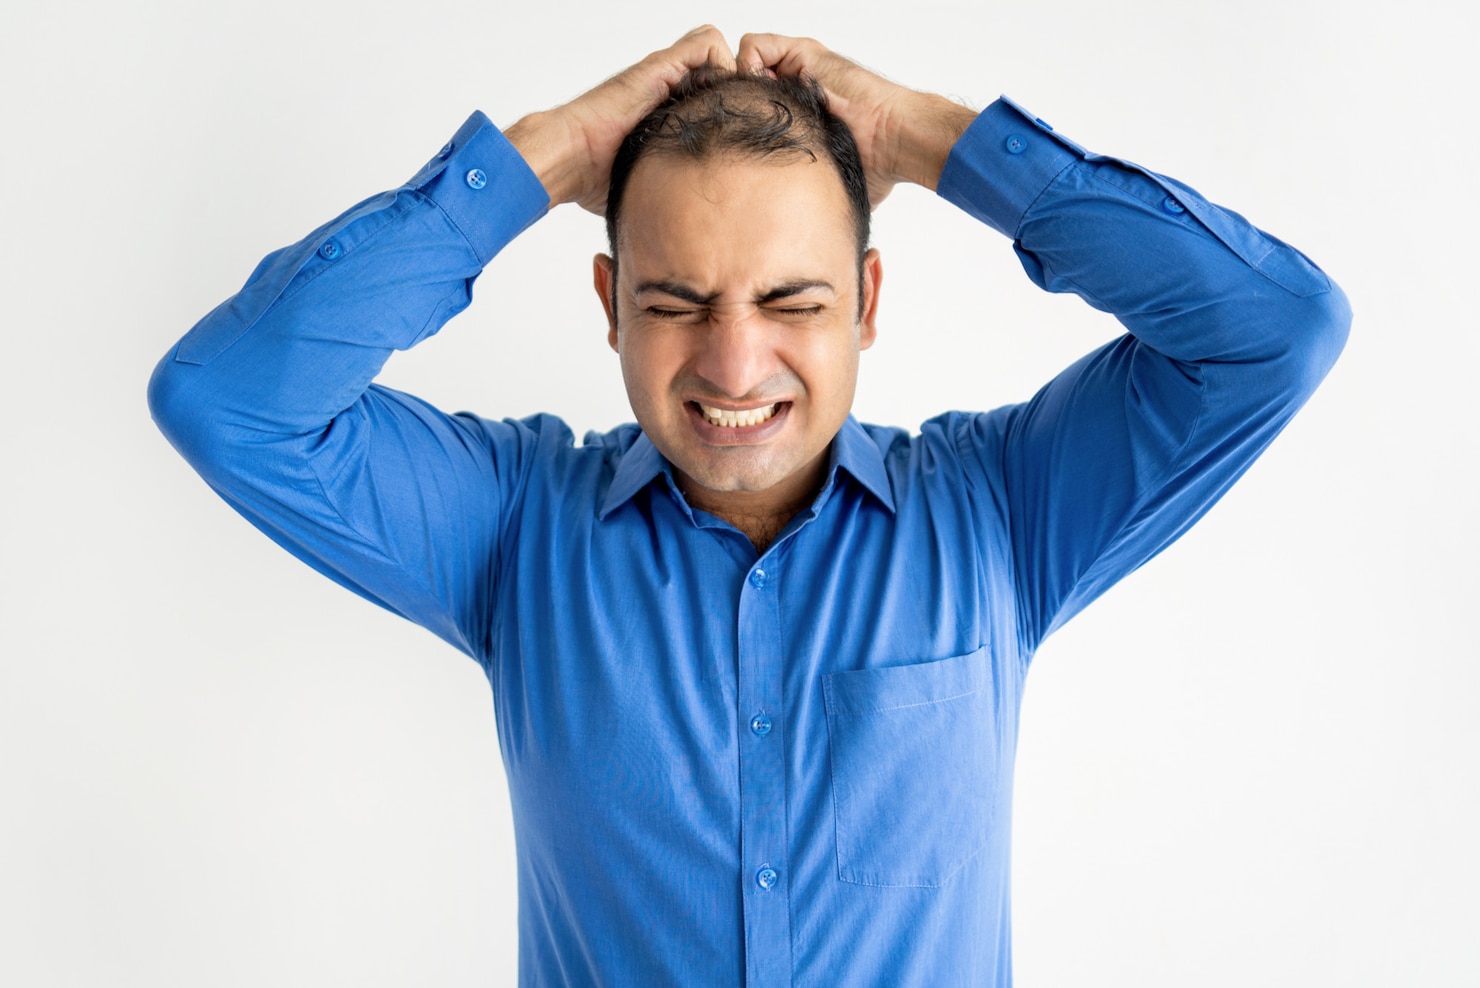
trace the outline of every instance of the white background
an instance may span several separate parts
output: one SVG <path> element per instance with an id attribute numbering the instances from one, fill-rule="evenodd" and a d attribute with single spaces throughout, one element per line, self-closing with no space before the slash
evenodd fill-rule
<path id="1" fill-rule="evenodd" d="M 1461 3 L 1280 2 L 840 3 L 518 3 L 253 2 L 5 3 L 0 12 L 0 267 L 4 374 L 0 405 L 0 983 L 19 986 L 512 985 L 515 975 L 514 849 L 487 684 L 477 666 L 429 635 L 330 585 L 249 528 L 196 478 L 150 425 L 143 394 L 152 365 L 197 318 L 239 287 L 259 257 L 417 169 L 476 107 L 503 124 L 575 94 L 705 19 L 737 38 L 749 29 L 812 35 L 905 83 L 983 104 L 1005 91 L 1081 143 L 1179 177 L 1306 251 L 1349 291 L 1357 317 L 1346 355 L 1303 414 L 1200 527 L 1048 642 L 1029 682 L 1017 779 L 1014 874 L 1016 968 L 1020 985 L 1460 986 L 1480 984 L 1480 690 L 1475 604 L 1475 100 L 1480 93 Z M 948 407 L 985 408 L 1025 398 L 1049 375 L 1117 330 L 1109 318 L 1031 287 L 1002 239 L 925 192 L 898 191 L 875 220 L 886 271 L 878 347 L 864 358 L 860 418 L 910 426 Z M 582 432 L 629 416 L 588 271 L 601 223 L 567 206 L 515 242 L 479 281 L 474 307 L 435 339 L 393 360 L 382 379 L 452 408 L 499 416 L 553 410 Z"/>

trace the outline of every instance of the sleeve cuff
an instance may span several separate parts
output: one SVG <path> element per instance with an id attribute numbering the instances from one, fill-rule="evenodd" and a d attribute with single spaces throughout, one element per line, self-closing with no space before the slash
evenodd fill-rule
<path id="1" fill-rule="evenodd" d="M 549 210 L 548 193 L 520 154 L 483 112 L 475 110 L 444 148 L 407 183 L 437 204 L 466 238 L 482 264 L 487 264 L 498 251 Z"/>
<path id="2" fill-rule="evenodd" d="M 1041 193 L 1067 167 L 1087 154 L 1082 147 L 1054 133 L 1052 127 L 1003 95 L 983 111 L 954 145 L 938 182 L 937 194 L 1014 240 L 1024 214 Z"/>

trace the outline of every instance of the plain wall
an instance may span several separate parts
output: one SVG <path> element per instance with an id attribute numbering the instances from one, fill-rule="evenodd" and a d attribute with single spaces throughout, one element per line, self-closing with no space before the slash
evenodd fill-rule
<path id="1" fill-rule="evenodd" d="M 1475 620 L 1475 280 L 1474 59 L 1458 3 L 1217 2 L 901 3 L 531 4 L 314 0 L 7 3 L 0 15 L 0 276 L 4 372 L 0 406 L 0 982 L 15 986 L 508 985 L 516 976 L 514 846 L 487 682 L 476 665 L 426 633 L 332 586 L 253 531 L 191 473 L 149 422 L 143 394 L 152 365 L 195 320 L 239 287 L 260 257 L 416 170 L 476 107 L 501 124 L 570 98 L 697 23 L 813 36 L 902 82 L 985 105 L 1004 91 L 1081 143 L 1178 177 L 1308 253 L 1348 290 L 1357 316 L 1347 352 L 1303 414 L 1196 530 L 1049 640 L 1037 658 L 1026 697 L 1014 819 L 1015 951 L 1019 985 L 1458 986 L 1480 982 L 1480 673 Z M 859 418 L 910 427 L 947 408 L 988 408 L 1026 398 L 1053 373 L 1119 330 L 1110 318 L 1030 285 L 1005 240 L 922 189 L 900 189 L 875 216 L 885 269 L 878 345 L 863 360 Z M 440 404 L 496 417 L 551 410 L 582 431 L 631 417 L 589 278 L 601 221 L 565 206 L 507 248 L 477 284 L 474 306 L 429 343 L 393 359 L 381 379 Z"/>

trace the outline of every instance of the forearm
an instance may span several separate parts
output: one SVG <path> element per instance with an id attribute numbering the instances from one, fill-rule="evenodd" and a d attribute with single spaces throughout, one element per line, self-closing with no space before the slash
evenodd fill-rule
<path id="1" fill-rule="evenodd" d="M 909 92 L 901 95 L 905 108 L 891 117 L 888 126 L 881 129 L 878 137 L 890 150 L 876 152 L 876 157 L 890 160 L 894 169 L 893 181 L 913 183 L 935 191 L 952 150 L 977 117 L 977 113 L 942 96 L 919 92 Z"/>
<path id="2" fill-rule="evenodd" d="M 482 114 L 475 114 L 455 135 L 445 155 L 439 154 L 405 185 L 359 204 L 298 242 L 265 257 L 242 290 L 204 317 L 161 361 L 150 384 L 151 409 L 165 434 L 190 459 L 223 446 L 218 437 L 199 435 L 202 429 L 257 440 L 318 435 L 362 394 L 393 350 L 406 348 L 434 333 L 470 300 L 471 284 L 491 257 L 544 210 L 545 196 L 524 162 Z"/>
<path id="3" fill-rule="evenodd" d="M 546 111 L 525 116 L 504 131 L 504 136 L 519 153 L 546 191 L 549 208 L 578 199 L 583 173 L 571 154 L 572 134 L 557 113 Z"/>
<path id="4" fill-rule="evenodd" d="M 1011 238 L 1029 278 L 1048 291 L 1077 293 L 1091 305 L 1115 315 L 1138 340 L 1179 361 L 1253 364 L 1281 360 L 1310 366 L 1299 374 L 1319 380 L 1340 350 L 1350 318 L 1344 294 L 1301 254 L 1231 212 L 1207 202 L 1189 187 L 1126 162 L 1089 153 L 1002 99 L 985 110 L 957 144 L 942 176 L 938 193 Z"/>

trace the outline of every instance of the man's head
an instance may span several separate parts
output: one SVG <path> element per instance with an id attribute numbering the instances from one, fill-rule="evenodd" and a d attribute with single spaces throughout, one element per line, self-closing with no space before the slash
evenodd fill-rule
<path id="1" fill-rule="evenodd" d="M 869 205 L 862 166 L 850 131 L 828 111 L 821 89 L 808 80 L 731 74 L 707 68 L 694 72 L 628 136 L 614 162 L 606 219 L 612 254 L 596 258 L 595 285 L 608 312 L 611 344 L 619 352 L 631 404 L 647 436 L 687 479 L 716 492 L 755 492 L 817 483 L 829 444 L 851 409 L 859 351 L 872 344 L 880 269 L 876 252 L 868 249 Z"/>

